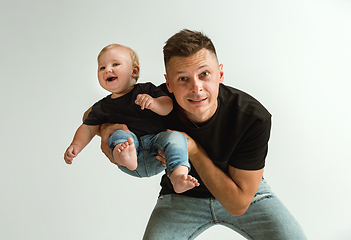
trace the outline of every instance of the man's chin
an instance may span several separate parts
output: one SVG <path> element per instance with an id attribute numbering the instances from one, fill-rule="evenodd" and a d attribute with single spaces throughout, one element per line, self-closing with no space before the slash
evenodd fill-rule
<path id="1" fill-rule="evenodd" d="M 200 106 L 195 106 L 197 107 L 191 106 L 189 108 L 189 105 L 186 109 L 185 107 L 185 111 L 190 114 L 196 115 L 200 115 L 204 112 L 204 108 Z"/>

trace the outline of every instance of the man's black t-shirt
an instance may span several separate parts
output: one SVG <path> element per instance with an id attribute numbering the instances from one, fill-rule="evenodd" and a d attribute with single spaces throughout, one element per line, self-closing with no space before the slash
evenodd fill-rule
<path id="1" fill-rule="evenodd" d="M 255 99 L 249 95 L 237 89 L 220 84 L 218 99 L 218 108 L 214 115 L 206 125 L 199 128 L 187 125 L 180 121 L 177 114 L 177 103 L 174 98 L 173 94 L 169 94 L 174 103 L 173 111 L 166 118 L 166 124 L 169 129 L 185 132 L 197 142 L 201 145 L 215 165 L 228 174 L 228 165 L 239 169 L 248 170 L 257 170 L 262 169 L 265 165 L 265 160 L 268 149 L 268 141 L 270 136 L 271 120 L 271 114 Z M 189 174 L 198 179 L 201 185 L 181 194 L 183 195 L 203 198 L 212 197 L 212 195 L 201 180 L 193 166 Z M 168 177 L 164 175 L 161 181 L 161 188 L 160 195 L 175 193 Z M 164 92 L 168 92 L 164 83 L 160 87 Z"/>
<path id="2" fill-rule="evenodd" d="M 118 98 L 111 98 L 111 94 L 94 104 L 90 113 L 84 122 L 84 124 L 91 125 L 100 125 L 104 123 L 113 123 L 126 124 L 129 130 L 139 137 L 148 134 L 155 134 L 167 130 L 163 124 L 163 117 L 147 109 L 141 110 L 141 107 L 135 103 L 138 94 L 146 93 L 155 98 L 167 95 L 151 83 L 141 83 L 135 85 L 132 91 Z"/>

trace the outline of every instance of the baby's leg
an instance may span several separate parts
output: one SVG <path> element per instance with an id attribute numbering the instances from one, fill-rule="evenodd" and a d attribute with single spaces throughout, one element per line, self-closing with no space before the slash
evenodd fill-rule
<path id="1" fill-rule="evenodd" d="M 177 193 L 181 193 L 191 189 L 195 187 L 200 185 L 197 179 L 189 175 L 188 174 L 188 167 L 184 166 L 181 165 L 175 169 L 174 170 L 169 176 L 175 192 Z"/>
<path id="2" fill-rule="evenodd" d="M 114 149 L 113 152 L 113 157 L 116 163 L 126 167 L 130 170 L 135 170 L 137 167 L 137 156 L 135 148 L 134 141 L 130 136 L 125 142 L 117 144 Z"/>

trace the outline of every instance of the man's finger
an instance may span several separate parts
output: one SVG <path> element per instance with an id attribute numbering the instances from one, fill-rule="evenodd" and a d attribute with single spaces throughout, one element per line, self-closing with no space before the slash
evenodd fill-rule
<path id="1" fill-rule="evenodd" d="M 162 151 L 158 150 L 158 154 L 163 158 L 165 158 L 165 155 Z"/>

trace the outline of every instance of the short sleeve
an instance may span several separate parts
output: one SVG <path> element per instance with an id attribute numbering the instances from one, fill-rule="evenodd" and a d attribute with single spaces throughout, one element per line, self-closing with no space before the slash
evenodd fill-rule
<path id="1" fill-rule="evenodd" d="M 102 124 L 106 122 L 106 119 L 104 119 L 103 110 L 102 112 L 101 100 L 93 105 L 92 109 L 85 120 L 84 120 L 83 124 L 90 125 L 98 125 Z"/>
<path id="2" fill-rule="evenodd" d="M 257 170 L 262 169 L 265 165 L 265 159 L 267 155 L 268 151 L 268 143 L 270 136 L 271 122 L 271 118 L 263 122 L 259 120 L 255 121 L 248 129 L 239 142 L 237 147 L 230 158 L 228 164 L 233 167 L 245 170 Z"/>

